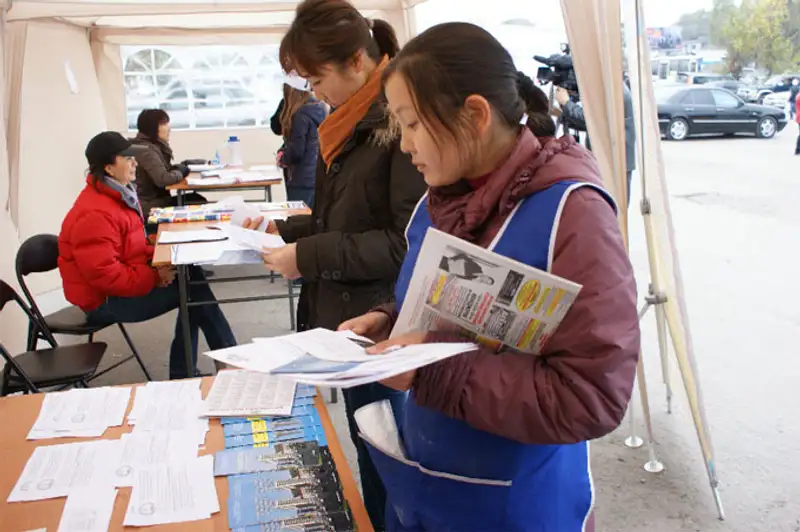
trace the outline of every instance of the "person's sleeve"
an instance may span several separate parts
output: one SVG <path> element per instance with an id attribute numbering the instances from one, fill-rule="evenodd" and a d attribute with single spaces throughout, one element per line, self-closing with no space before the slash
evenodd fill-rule
<path id="1" fill-rule="evenodd" d="M 141 150 L 141 153 L 137 153 L 136 158 L 139 168 L 146 173 L 155 185 L 162 188 L 179 183 L 183 180 L 184 176 L 180 169 L 171 169 L 165 165 L 159 156 L 151 149 Z"/>
<path id="2" fill-rule="evenodd" d="M 396 323 L 399 316 L 399 310 L 397 306 L 396 302 L 387 302 L 371 309 L 370 312 L 379 312 L 386 315 L 390 320 L 390 327 L 393 328 Z"/>
<path id="3" fill-rule="evenodd" d="M 303 238 L 309 237 L 312 233 L 312 219 L 311 215 L 298 215 L 287 218 L 287 220 L 278 220 L 275 222 L 280 236 L 286 243 L 294 243 Z"/>
<path id="4" fill-rule="evenodd" d="M 284 164 L 296 164 L 302 161 L 307 149 L 308 135 L 309 129 L 311 122 L 304 113 L 299 112 L 294 115 L 290 137 L 285 140 L 283 159 Z"/>
<path id="5" fill-rule="evenodd" d="M 120 251 L 124 237 L 120 232 L 115 222 L 102 213 L 94 211 L 76 220 L 73 232 L 73 252 L 76 263 L 83 277 L 89 285 L 108 296 L 127 297 L 137 297 L 146 295 L 158 285 L 160 280 L 156 270 L 146 264 L 129 265 L 120 261 Z M 145 238 L 143 232 L 141 237 Z"/>
<path id="6" fill-rule="evenodd" d="M 270 120 L 270 126 L 273 133 L 278 136 L 282 136 L 282 128 L 280 120 L 280 116 L 283 109 L 285 103 L 283 98 L 281 99 L 275 112 L 272 116 Z"/>
<path id="7" fill-rule="evenodd" d="M 556 240 L 553 273 L 583 285 L 580 294 L 540 356 L 482 350 L 458 356 L 418 370 L 414 384 L 417 403 L 463 421 L 478 429 L 528 444 L 567 444 L 599 438 L 615 429 L 623 418 L 632 390 L 640 346 L 640 336 L 636 304 L 636 285 L 613 210 L 595 190 L 581 189 L 572 193 L 566 203 Z M 460 341 L 450 334 L 433 332 L 425 341 Z"/>
<path id="8" fill-rule="evenodd" d="M 387 227 L 358 233 L 347 233 L 336 231 L 321 233 L 297 241 L 297 258 L 298 268 L 304 279 L 313 280 L 329 276 L 343 282 L 368 281 L 396 277 L 407 250 L 405 229 L 416 206 L 426 189 L 423 177 L 412 163 L 410 157 L 399 150 L 399 146 L 395 146 L 390 161 L 387 187 L 388 205 L 391 220 Z"/>
<path id="9" fill-rule="evenodd" d="M 584 112 L 581 106 L 569 100 L 562 108 L 562 120 L 566 123 L 567 127 L 581 131 L 587 131 L 587 127 Z"/>

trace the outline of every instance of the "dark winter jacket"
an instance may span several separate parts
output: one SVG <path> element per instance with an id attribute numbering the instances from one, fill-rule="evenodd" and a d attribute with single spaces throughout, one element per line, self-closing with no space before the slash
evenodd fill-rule
<path id="1" fill-rule="evenodd" d="M 636 134 L 632 95 L 627 85 L 623 83 L 623 95 L 625 126 L 626 170 L 631 173 L 636 167 Z M 582 107 L 575 103 L 570 101 L 563 108 L 562 115 L 562 119 L 569 128 L 581 131 L 588 131 L 586 121 Z M 587 135 L 586 147 L 591 150 L 591 146 Z"/>
<path id="2" fill-rule="evenodd" d="M 161 140 L 154 140 L 139 133 L 133 141 L 136 144 L 150 148 L 136 155 L 138 166 L 136 170 L 136 186 L 143 213 L 146 217 L 153 207 L 166 207 L 172 205 L 171 192 L 165 188 L 181 182 L 189 171 L 182 165 L 172 165 L 173 153 L 169 144 Z"/>
<path id="3" fill-rule="evenodd" d="M 292 121 L 291 131 L 289 137 L 284 137 L 283 161 L 287 168 L 286 185 L 294 187 L 314 187 L 317 162 L 319 151 L 319 138 L 317 129 L 326 116 L 326 110 L 323 103 L 316 100 L 311 100 L 296 111 Z"/>
<path id="4" fill-rule="evenodd" d="M 298 313 L 300 328 L 323 327 L 335 330 L 342 322 L 365 313 L 377 305 L 393 298 L 394 287 L 407 247 L 404 232 L 413 210 L 426 189 L 423 177 L 413 165 L 409 156 L 401 152 L 397 132 L 389 125 L 384 102 L 376 101 L 355 128 L 352 136 L 327 171 L 321 156 L 317 162 L 314 209 L 311 215 L 292 217 L 278 224 L 279 233 L 287 243 L 297 242 L 297 264 L 304 281 Z"/>

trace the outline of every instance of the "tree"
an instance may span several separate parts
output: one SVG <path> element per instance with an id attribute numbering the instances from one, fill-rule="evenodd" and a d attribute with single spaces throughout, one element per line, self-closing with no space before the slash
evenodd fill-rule
<path id="1" fill-rule="evenodd" d="M 784 30 L 784 34 L 791 42 L 795 55 L 800 54 L 800 0 L 788 0 L 788 15 Z"/>
<path id="2" fill-rule="evenodd" d="M 743 68 L 753 61 L 770 73 L 782 71 L 792 65 L 795 59 L 796 51 L 791 40 L 786 34 L 790 13 L 788 0 L 743 0 L 737 7 L 732 0 L 715 0 L 711 20 L 712 33 L 716 41 L 727 49 L 727 65 L 730 72 L 738 79 Z"/>
<path id="3" fill-rule="evenodd" d="M 737 7 L 732 0 L 715 0 L 711 20 L 712 34 L 715 42 L 725 47 L 727 52 L 726 57 L 726 65 L 729 72 L 738 80 L 741 76 L 742 70 L 750 63 L 755 60 L 755 43 L 748 24 L 749 20 L 750 4 L 748 0 L 743 0 L 741 5 Z"/>
<path id="4" fill-rule="evenodd" d="M 760 66 L 768 70 L 770 74 L 776 72 L 781 72 L 792 66 L 795 54 L 791 40 L 785 35 L 785 30 L 789 17 L 789 10 L 786 0 L 759 0 L 753 7 L 749 20 L 752 30 L 756 34 L 755 59 Z"/>
<path id="5" fill-rule="evenodd" d="M 711 11 L 703 9 L 694 12 L 685 14 L 681 16 L 677 24 L 682 30 L 682 38 L 684 41 L 689 40 L 698 40 L 709 43 L 711 34 Z"/>

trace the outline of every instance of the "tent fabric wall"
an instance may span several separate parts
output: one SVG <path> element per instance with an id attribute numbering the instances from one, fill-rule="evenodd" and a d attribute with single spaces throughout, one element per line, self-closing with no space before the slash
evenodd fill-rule
<path id="1" fill-rule="evenodd" d="M 4 34 L 4 72 L 5 80 L 4 105 L 5 115 L 4 120 L 6 141 L 4 145 L 8 159 L 8 182 L 7 191 L 8 195 L 5 204 L 13 224 L 17 226 L 19 217 L 19 208 L 18 201 L 21 113 L 22 81 L 28 22 L 5 23 Z"/>
<path id="2" fill-rule="evenodd" d="M 709 425 L 706 416 L 690 327 L 669 198 L 655 95 L 650 66 L 649 47 L 642 4 L 642 0 L 626 0 L 626 26 L 630 30 L 628 42 L 632 44 L 630 77 L 636 117 L 637 137 L 640 141 L 639 164 L 642 183 L 642 196 L 651 211 L 644 216 L 645 226 L 648 242 L 652 283 L 655 289 L 667 297 L 664 309 L 675 356 L 683 381 L 706 469 L 720 516 L 724 516 L 718 489 L 718 480 Z M 661 353 L 665 358 L 669 353 Z"/>
<path id="3" fill-rule="evenodd" d="M 20 243 L 15 224 L 8 209 L 4 208 L 0 210 L 0 241 L 3 247 L 0 253 L 0 278 L 17 288 L 14 271 L 14 259 Z M 26 319 L 23 313 L 12 304 L 6 307 L 0 315 L 0 341 L 10 352 L 15 353 L 24 350 L 25 340 L 25 333 L 20 331 L 26 331 Z M 0 102 L 0 205 L 7 205 L 9 197 L 9 160 L 7 151 L 6 128 L 5 97 Z M 0 71 L 6 72 L 5 67 L 6 36 L 7 24 L 0 24 Z"/>
<path id="4" fill-rule="evenodd" d="M 93 34 L 90 43 L 97 81 L 103 105 L 107 128 L 111 130 L 122 132 L 127 129 L 125 90 L 123 82 L 123 67 L 120 52 L 120 45 L 110 42 L 105 42 L 95 39 Z"/>
<path id="5" fill-rule="evenodd" d="M 98 132 L 106 129 L 105 115 L 86 29 L 55 21 L 31 21 L 28 25 L 22 84 L 20 143 L 19 219 L 18 226 L 21 240 L 39 233 L 58 233 L 63 219 L 80 191 L 85 185 L 86 164 L 84 152 L 87 141 Z M 36 276 L 32 287 L 37 294 L 60 287 L 61 282 L 57 272 L 42 276 Z M 73 74 L 78 86 L 70 87 L 69 75 Z"/>
<path id="6" fill-rule="evenodd" d="M 593 152 L 597 159 L 606 188 L 614 197 L 619 207 L 619 218 L 623 233 L 627 235 L 627 182 L 626 178 L 622 64 L 622 42 L 620 33 L 608 30 L 618 26 L 621 19 L 619 0 L 596 0 L 592 2 L 577 0 L 561 0 L 563 15 L 578 79 Z"/>

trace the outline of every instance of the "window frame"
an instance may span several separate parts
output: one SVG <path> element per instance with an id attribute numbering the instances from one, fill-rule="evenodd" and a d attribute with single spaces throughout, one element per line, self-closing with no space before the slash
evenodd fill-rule
<path id="1" fill-rule="evenodd" d="M 267 128 L 271 117 L 282 97 L 282 73 L 278 59 L 278 45 L 198 45 L 184 46 L 138 45 L 120 47 L 122 63 L 126 119 L 128 130 L 136 131 L 136 119 L 141 110 L 155 107 L 163 109 L 170 114 L 172 128 L 177 131 L 194 131 Z M 197 97 L 205 92 L 206 97 Z"/>

